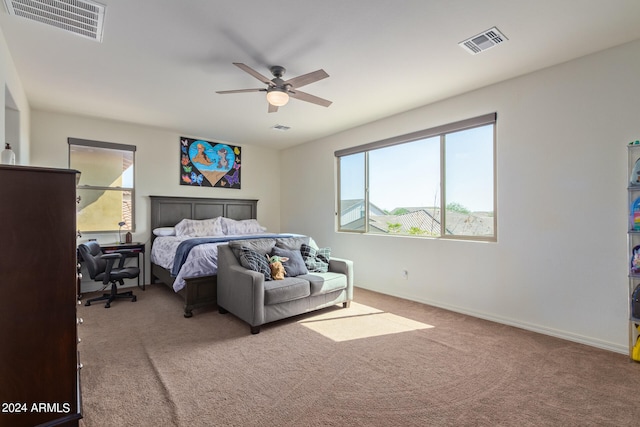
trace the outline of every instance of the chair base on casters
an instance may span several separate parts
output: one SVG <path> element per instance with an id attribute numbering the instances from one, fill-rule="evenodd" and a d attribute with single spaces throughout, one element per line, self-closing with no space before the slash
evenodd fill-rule
<path id="1" fill-rule="evenodd" d="M 109 308 L 112 301 L 123 298 L 127 299 L 131 299 L 131 302 L 136 302 L 137 298 L 132 291 L 128 291 L 119 293 L 117 293 L 116 285 L 117 284 L 113 283 L 111 288 L 111 292 L 103 294 L 101 297 L 97 297 L 86 301 L 85 306 L 90 306 L 92 302 L 107 300 L 106 305 L 105 303 L 105 308 Z"/>

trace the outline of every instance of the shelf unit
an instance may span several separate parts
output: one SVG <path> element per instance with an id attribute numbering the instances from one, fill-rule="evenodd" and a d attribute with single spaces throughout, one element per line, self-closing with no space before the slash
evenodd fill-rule
<path id="1" fill-rule="evenodd" d="M 628 231 L 627 235 L 628 247 L 628 266 L 629 272 L 628 276 L 629 314 L 629 357 L 633 360 L 640 362 L 640 313 L 634 313 L 632 307 L 632 299 L 634 291 L 640 284 L 640 141 L 633 141 L 628 144 L 628 216 Z"/>

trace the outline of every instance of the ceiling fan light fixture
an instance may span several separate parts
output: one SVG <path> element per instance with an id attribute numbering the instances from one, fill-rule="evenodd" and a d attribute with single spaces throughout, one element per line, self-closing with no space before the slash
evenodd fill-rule
<path id="1" fill-rule="evenodd" d="M 283 106 L 287 104 L 289 100 L 289 96 L 285 90 L 278 88 L 271 88 L 267 93 L 267 100 L 270 104 L 274 106 L 279 107 Z"/>
<path id="2" fill-rule="evenodd" d="M 273 113 L 277 112 L 279 107 L 286 105 L 291 97 L 295 98 L 298 100 L 308 102 L 325 107 L 331 106 L 332 102 L 310 94 L 297 90 L 298 87 L 304 86 L 329 77 L 327 73 L 321 69 L 286 80 L 281 79 L 285 71 L 284 67 L 278 66 L 274 66 L 270 67 L 270 71 L 274 76 L 273 80 L 268 78 L 252 68 L 242 63 L 232 63 L 234 65 L 263 83 L 267 85 L 267 88 L 259 88 L 217 91 L 218 94 L 228 94 L 252 92 L 266 92 L 266 96 L 268 103 L 268 112 Z"/>

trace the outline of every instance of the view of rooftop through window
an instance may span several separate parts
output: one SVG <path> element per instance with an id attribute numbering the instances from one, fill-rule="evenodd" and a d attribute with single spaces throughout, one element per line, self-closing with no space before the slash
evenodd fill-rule
<path id="1" fill-rule="evenodd" d="M 445 236 L 466 236 L 491 238 L 495 236 L 494 205 L 494 125 L 490 124 L 399 144 L 392 145 L 339 157 L 340 183 L 340 230 L 347 231 L 436 237 Z"/>

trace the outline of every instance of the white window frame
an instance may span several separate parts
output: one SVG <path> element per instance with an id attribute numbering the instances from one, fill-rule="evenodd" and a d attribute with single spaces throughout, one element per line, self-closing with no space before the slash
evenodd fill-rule
<path id="1" fill-rule="evenodd" d="M 72 146 L 85 147 L 93 147 L 103 149 L 118 151 L 128 151 L 132 153 L 133 159 L 133 166 L 132 187 L 126 187 L 103 186 L 89 185 L 77 185 L 76 190 L 83 190 L 111 191 L 125 193 L 130 193 L 131 197 L 130 221 L 126 221 L 123 214 L 121 220 L 125 222 L 125 226 L 119 227 L 119 222 L 114 222 L 113 228 L 101 230 L 83 230 L 78 223 L 79 232 L 86 234 L 110 233 L 116 231 L 120 232 L 127 231 L 135 232 L 135 162 L 135 158 L 136 146 L 132 145 L 114 143 L 108 142 L 97 141 L 68 137 L 69 153 L 69 167 L 72 167 L 71 160 Z M 79 182 L 83 179 L 81 176 Z M 82 171 L 78 171 L 80 172 L 82 176 Z"/>
<path id="2" fill-rule="evenodd" d="M 340 232 L 363 234 L 381 234 L 370 232 L 370 217 L 369 212 L 371 208 L 369 197 L 369 176 L 368 153 L 373 150 L 407 143 L 434 137 L 440 137 L 440 174 L 441 190 L 439 219 L 440 223 L 440 235 L 419 236 L 415 237 L 482 241 L 497 242 L 497 199 L 496 184 L 497 180 L 496 151 L 496 135 L 497 113 L 491 113 L 480 116 L 440 126 L 357 146 L 335 151 L 337 174 L 336 230 Z M 493 235 L 473 235 L 447 234 L 446 217 L 446 197 L 445 166 L 446 161 L 445 144 L 445 135 L 452 133 L 488 125 L 493 125 Z M 363 229 L 344 228 L 341 223 L 341 213 L 343 212 L 341 204 L 341 158 L 346 156 L 364 153 L 364 215 L 363 219 L 364 225 Z M 406 234 L 390 234 L 390 236 L 407 237 L 414 237 Z"/>

